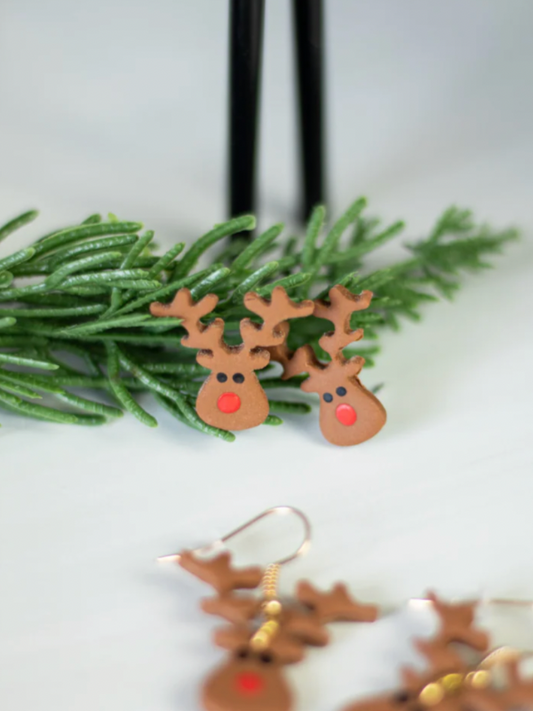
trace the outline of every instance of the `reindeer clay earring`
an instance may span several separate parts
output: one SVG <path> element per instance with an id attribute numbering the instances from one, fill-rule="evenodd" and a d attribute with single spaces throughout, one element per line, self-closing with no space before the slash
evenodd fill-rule
<path id="1" fill-rule="evenodd" d="M 358 376 L 365 362 L 363 357 L 357 355 L 346 360 L 342 350 L 363 337 L 363 329 L 351 330 L 350 321 L 353 313 L 368 308 L 373 295 L 371 291 L 364 291 L 359 295 L 353 294 L 340 284 L 329 290 L 330 304 L 323 301 L 315 302 L 314 315 L 332 322 L 335 327 L 334 332 L 325 333 L 319 341 L 321 348 L 331 356 L 331 362 L 323 363 L 319 362 L 312 347 L 306 344 L 291 353 L 285 344 L 272 350 L 272 359 L 281 363 L 285 369 L 282 378 L 286 379 L 302 373 L 308 373 L 309 377 L 300 385 L 303 391 L 320 393 L 320 427 L 325 438 L 333 444 L 344 446 L 355 445 L 368 440 L 380 431 L 386 420 L 386 411 L 378 399 L 361 384 Z"/>
<path id="2" fill-rule="evenodd" d="M 377 608 L 371 605 L 362 605 L 351 599 L 344 585 L 337 583 L 329 593 L 318 592 L 309 582 L 299 582 L 294 598 L 279 597 L 278 580 L 281 568 L 305 552 L 310 545 L 310 524 L 304 514 L 292 507 L 281 506 L 269 509 L 212 544 L 192 551 L 186 551 L 159 559 L 176 561 L 183 568 L 215 589 L 216 596 L 204 600 L 201 606 L 206 613 L 220 616 L 230 624 L 215 631 L 214 643 L 229 652 L 226 659 L 205 681 L 202 692 L 202 706 L 207 711 L 289 711 L 292 707 L 292 695 L 283 674 L 283 666 L 302 660 L 306 646 L 325 646 L 330 640 L 325 624 L 336 621 L 371 622 L 377 618 Z M 304 539 L 297 551 L 263 569 L 259 567 L 233 568 L 230 553 L 224 552 L 209 558 L 205 555 L 220 549 L 226 542 L 262 519 L 273 514 L 293 514 L 301 520 L 304 526 Z M 248 590 L 253 592 L 237 594 L 237 590 Z"/>
<path id="3" fill-rule="evenodd" d="M 533 679 L 522 679 L 519 669 L 519 662 L 532 653 L 523 653 L 508 647 L 498 648 L 489 653 L 490 637 L 486 632 L 476 627 L 474 621 L 476 603 L 446 604 L 432 594 L 426 599 L 412 602 L 430 602 L 439 618 L 439 627 L 432 638 L 415 640 L 416 649 L 428 660 L 423 672 L 409 668 L 402 670 L 402 685 L 396 691 L 356 702 L 346 707 L 344 711 L 467 711 L 515 711 L 519 709 L 533 709 Z M 521 601 L 496 600 L 487 602 L 498 603 L 525 604 Z"/>
<path id="4" fill-rule="evenodd" d="M 229 347 L 223 340 L 224 320 L 217 318 L 207 326 L 199 320 L 213 311 L 218 303 L 218 296 L 210 293 L 195 304 L 188 289 L 179 290 L 171 304 L 151 303 L 150 310 L 153 316 L 172 316 L 182 319 L 182 324 L 188 334 L 181 342 L 186 347 L 199 349 L 197 356 L 198 363 L 212 371 L 198 394 L 196 405 L 198 415 L 206 423 L 224 430 L 243 430 L 257 426 L 264 422 L 269 413 L 268 399 L 254 371 L 267 367 L 270 360 L 269 347 L 280 346 L 285 343 L 289 330 L 287 319 L 304 317 L 313 313 L 314 305 L 312 301 L 295 302 L 290 299 L 284 289 L 279 286 L 273 290 L 270 302 L 251 291 L 243 297 L 246 308 L 264 319 L 261 327 L 248 319 L 241 320 L 240 327 L 243 344 Z"/>

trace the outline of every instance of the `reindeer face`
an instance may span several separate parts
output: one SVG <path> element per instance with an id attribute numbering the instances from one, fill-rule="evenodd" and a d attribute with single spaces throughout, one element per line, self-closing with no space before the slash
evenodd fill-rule
<path id="1" fill-rule="evenodd" d="M 211 369 L 212 373 L 201 388 L 196 405 L 198 414 L 207 424 L 227 430 L 241 430 L 256 426 L 262 423 L 268 415 L 269 407 L 267 398 L 254 371 L 265 367 L 269 361 L 268 351 L 249 352 L 240 347 L 228 348 L 222 354 L 218 353 L 216 358 L 209 354 L 200 352 L 196 358 L 200 364 Z"/>
<path id="2" fill-rule="evenodd" d="M 207 680 L 203 690 L 203 704 L 206 711 L 289 711 L 292 704 L 290 691 L 283 677 L 281 664 L 269 652 L 259 653 L 252 652 L 247 646 L 235 652 L 231 658 L 214 672 Z"/>
<path id="3" fill-rule="evenodd" d="M 325 369 L 317 373 L 313 373 L 302 385 L 303 390 L 319 393 L 321 399 L 320 410 L 320 426 L 323 434 L 327 440 L 336 445 L 347 446 L 358 444 L 371 438 L 382 428 L 386 420 L 386 414 L 385 410 L 377 398 L 362 385 L 357 377 L 347 378 L 343 371 L 342 367 L 336 367 L 337 363 L 330 363 Z"/>

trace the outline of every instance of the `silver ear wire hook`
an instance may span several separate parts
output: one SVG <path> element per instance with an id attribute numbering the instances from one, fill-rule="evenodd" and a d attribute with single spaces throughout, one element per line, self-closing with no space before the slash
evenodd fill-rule
<path id="1" fill-rule="evenodd" d="M 222 537 L 207 545 L 194 549 L 191 553 L 208 554 L 225 547 L 226 542 L 235 537 L 268 516 L 275 515 L 294 515 L 300 519 L 304 528 L 304 535 L 303 540 L 299 547 L 291 554 L 272 563 L 271 566 L 282 566 L 294 560 L 307 552 L 311 543 L 311 525 L 309 520 L 305 514 L 297 508 L 290 506 L 277 506 L 268 509 L 226 534 Z M 179 562 L 181 555 L 178 553 L 158 557 L 157 562 Z"/>
<path id="2" fill-rule="evenodd" d="M 502 598 L 496 598 L 480 597 L 482 598 L 474 599 L 458 600 L 452 599 L 450 603 L 464 603 L 466 604 L 475 603 L 481 606 L 497 605 L 515 607 L 528 607 L 533 608 L 533 600 L 524 599 Z M 410 598 L 408 601 L 408 605 L 415 607 L 422 607 L 431 606 L 433 602 L 431 598 L 419 597 L 415 598 Z"/>
<path id="3" fill-rule="evenodd" d="M 500 605 L 505 606 L 524 607 L 528 607 L 533 608 L 533 600 L 523 599 L 494 598 L 480 598 L 480 604 L 485 605 Z"/>

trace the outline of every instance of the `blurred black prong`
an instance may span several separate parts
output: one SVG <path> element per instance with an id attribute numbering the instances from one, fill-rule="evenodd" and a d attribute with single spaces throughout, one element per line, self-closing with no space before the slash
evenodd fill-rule
<path id="1" fill-rule="evenodd" d="M 264 17 L 264 0 L 230 0 L 230 69 L 229 166 L 229 206 L 230 218 L 247 213 L 255 213 L 256 162 L 262 45 Z M 240 237 L 247 233 L 240 233 Z"/>
<path id="2" fill-rule="evenodd" d="M 294 32 L 296 39 L 296 52 L 299 98 L 301 181 L 302 188 L 301 218 L 307 220 L 314 206 L 325 201 L 325 172 L 324 143 L 325 139 L 323 98 L 324 92 L 324 46 L 323 5 L 322 0 L 293 0 L 293 12 Z"/>

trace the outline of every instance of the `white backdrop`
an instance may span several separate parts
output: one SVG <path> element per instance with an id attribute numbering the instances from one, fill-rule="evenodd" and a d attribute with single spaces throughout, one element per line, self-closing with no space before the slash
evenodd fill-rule
<path id="1" fill-rule="evenodd" d="M 156 567 L 154 556 L 215 536 L 268 506 L 287 502 L 301 507 L 314 521 L 314 545 L 309 555 L 286 570 L 282 582 L 287 592 L 298 577 L 310 577 L 323 586 L 344 578 L 361 598 L 395 606 L 433 586 L 446 595 L 494 594 L 533 597 L 531 554 L 533 342 L 530 310 L 533 293 L 531 215 L 533 139 L 531 3 L 526 0 L 450 0 L 446 3 L 332 0 L 327 3 L 330 169 L 333 210 L 338 212 L 361 192 L 369 196 L 373 210 L 389 219 L 406 218 L 411 238 L 425 234 L 441 209 L 454 202 L 473 207 L 478 215 L 500 225 L 515 223 L 524 230 L 523 242 L 510 247 L 493 272 L 470 278 L 455 302 L 430 305 L 421 325 L 406 324 L 400 334 L 387 334 L 377 367 L 364 375 L 365 383 L 386 382 L 382 395 L 390 422 L 377 438 L 355 449 L 335 449 L 320 439 L 316 415 L 242 433 L 232 446 L 185 429 L 156 408 L 160 428 L 148 431 L 129 416 L 109 428 L 79 429 L 27 421 L 1 413 L 0 448 L 0 705 L 4 711 L 194 711 L 199 681 L 221 655 L 208 642 L 213 622 L 196 611 L 203 588 L 178 570 Z M 199 235 L 224 218 L 224 160 L 227 22 L 225 1 L 97 0 L 82 5 L 64 0 L 4 0 L 0 14 L 0 218 L 4 220 L 34 205 L 43 211 L 38 223 L 2 250 L 98 210 L 145 222 L 163 246 Z M 411 655 L 407 633 L 429 625 L 427 616 L 403 610 L 371 627 L 338 627 L 332 647 L 310 653 L 306 661 L 290 670 L 302 711 L 333 711 L 349 698 L 394 684 L 399 665 Z M 261 225 L 292 218 L 296 195 L 292 58 L 288 2 L 267 0 L 261 163 Z M 523 612 L 486 618 L 500 641 L 533 647 L 533 621 Z M 241 560 L 254 560 L 255 547 L 249 544 Z M 270 553 L 261 545 L 261 563 Z"/>

